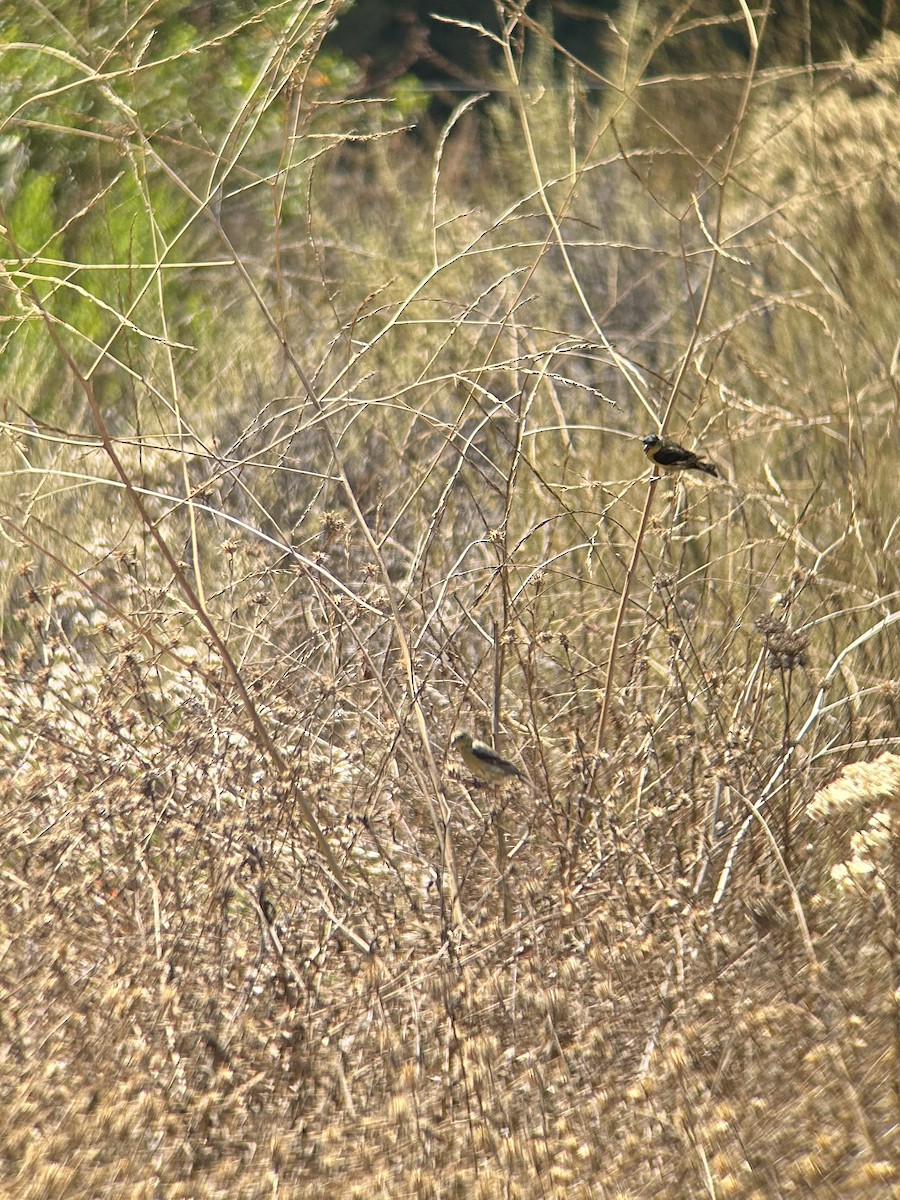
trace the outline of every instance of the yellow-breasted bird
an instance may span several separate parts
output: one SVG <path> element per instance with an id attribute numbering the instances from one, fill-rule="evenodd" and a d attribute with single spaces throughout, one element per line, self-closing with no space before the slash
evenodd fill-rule
<path id="1" fill-rule="evenodd" d="M 671 473 L 684 470 L 697 470 L 716 478 L 720 475 L 714 465 L 670 439 L 651 433 L 641 439 L 645 455 L 664 471 Z"/>
<path id="2" fill-rule="evenodd" d="M 514 777 L 522 777 L 522 774 L 514 764 L 502 756 L 485 743 L 474 738 L 471 733 L 464 731 L 455 735 L 451 742 L 451 747 L 458 751 L 467 767 L 477 779 L 490 784 L 496 784 Z"/>

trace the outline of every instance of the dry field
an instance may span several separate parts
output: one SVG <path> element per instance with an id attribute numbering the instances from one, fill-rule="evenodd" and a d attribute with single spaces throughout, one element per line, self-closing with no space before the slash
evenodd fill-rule
<path id="1" fill-rule="evenodd" d="M 510 12 L 495 91 L 461 103 L 433 138 L 412 136 L 402 104 L 352 99 L 319 45 L 331 12 L 298 3 L 194 48 L 144 37 L 141 16 L 119 41 L 89 43 L 56 21 L 15 39 L 20 91 L 0 125 L 11 173 L 0 191 L 3 257 L 0 465 L 0 1196 L 14 1200 L 317 1200 L 321 1197 L 547 1200 L 868 1198 L 900 1197 L 900 487 L 898 483 L 900 38 L 888 36 L 859 60 L 793 68 L 762 65 L 767 9 L 732 13 L 749 53 L 699 73 L 650 70 L 688 24 L 691 9 L 643 27 L 631 9 L 614 32 L 604 81 L 573 63 L 554 73 L 546 40 Z M 662 429 L 716 462 L 721 475 L 652 479 L 638 437 Z M 461 728 L 492 740 L 523 774 L 504 788 L 476 784 L 448 744 Z M 218 125 L 183 113 L 215 93 Z M 40 146 L 57 173 L 33 169 Z"/>

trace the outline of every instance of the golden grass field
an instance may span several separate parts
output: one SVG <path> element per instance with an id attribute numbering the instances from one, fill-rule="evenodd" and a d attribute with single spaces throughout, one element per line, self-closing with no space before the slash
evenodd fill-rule
<path id="1" fill-rule="evenodd" d="M 63 155 L 96 137 L 97 178 L 38 235 L 38 202 L 4 199 L 0 607 L 0 1196 L 16 1200 L 301 1200 L 332 1197 L 616 1200 L 900 1197 L 900 486 L 898 468 L 900 38 L 888 35 L 861 58 L 793 69 L 759 64 L 765 19 L 737 4 L 751 57 L 665 80 L 648 67 L 679 24 L 620 24 L 601 91 L 576 67 L 555 77 L 537 26 L 532 58 L 515 54 L 522 27 L 510 18 L 497 93 L 461 104 L 433 138 L 414 138 L 397 108 L 331 92 L 315 14 L 252 31 L 264 56 L 218 142 L 195 125 L 152 130 L 136 99 L 173 61 L 149 42 L 135 73 L 52 31 L 36 56 L 63 74 L 26 90 L 0 136 L 47 135 Z M 501 787 L 477 785 L 448 744 L 462 728 L 494 742 L 524 775 Z M 638 438 L 662 427 L 721 472 L 653 480 Z M 91 98 L 91 118 L 74 122 L 74 95 Z"/>

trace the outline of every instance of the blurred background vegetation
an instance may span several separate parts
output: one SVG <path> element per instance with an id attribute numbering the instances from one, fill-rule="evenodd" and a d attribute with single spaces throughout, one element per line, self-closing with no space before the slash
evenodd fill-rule
<path id="1" fill-rule="evenodd" d="M 0 5 L 0 784 L 5 790 L 0 885 L 0 1194 L 12 1197 L 159 1196 L 583 1196 L 899 1195 L 900 1011 L 897 496 L 900 41 L 894 7 L 881 3 L 452 4 L 155 2 L 141 8 L 99 3 Z M 715 461 L 724 479 L 649 482 L 638 437 L 661 427 Z M 528 779 L 502 792 L 476 787 L 446 748 L 461 727 L 495 739 Z"/>

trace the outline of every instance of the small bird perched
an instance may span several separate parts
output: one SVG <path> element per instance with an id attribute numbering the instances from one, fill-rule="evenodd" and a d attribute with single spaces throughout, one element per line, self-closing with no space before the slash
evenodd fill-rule
<path id="1" fill-rule="evenodd" d="M 655 434 L 650 434 L 641 438 L 644 454 L 663 470 L 670 473 L 685 470 L 698 470 L 718 479 L 719 473 L 715 466 L 711 463 L 673 441 Z"/>
<path id="2" fill-rule="evenodd" d="M 489 784 L 496 784 L 514 777 L 522 778 L 522 774 L 514 764 L 499 754 L 484 742 L 474 739 L 471 733 L 464 731 L 454 735 L 450 745 L 458 751 L 467 767 L 477 779 Z"/>

